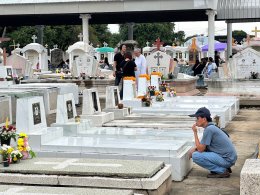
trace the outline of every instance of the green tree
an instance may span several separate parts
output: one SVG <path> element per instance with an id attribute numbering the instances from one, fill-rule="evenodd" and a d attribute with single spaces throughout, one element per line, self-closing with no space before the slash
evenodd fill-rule
<path id="1" fill-rule="evenodd" d="M 107 24 L 94 24 L 96 25 L 92 25 L 90 26 L 94 29 L 93 32 L 97 38 L 97 42 L 96 44 L 92 43 L 95 45 L 99 44 L 102 48 L 104 42 L 106 42 L 110 47 L 111 45 L 111 40 L 110 40 L 112 35 L 113 34 L 109 31 L 108 26 Z"/>
<path id="2" fill-rule="evenodd" d="M 166 44 L 172 44 L 172 43 L 174 39 L 174 23 L 166 22 L 168 23 L 155 23 L 135 24 L 134 27 L 134 38 L 138 43 L 140 47 L 142 47 L 146 46 L 147 41 L 151 43 L 155 42 L 155 40 L 159 37 L 161 41 L 165 43 Z M 125 24 L 121 24 L 119 29 L 120 35 L 122 40 L 127 40 L 128 36 L 128 26 Z"/>
<path id="3" fill-rule="evenodd" d="M 232 31 L 232 36 L 235 37 L 246 37 L 247 35 L 247 33 L 245 31 L 241 30 L 234 30 L 236 31 Z"/>

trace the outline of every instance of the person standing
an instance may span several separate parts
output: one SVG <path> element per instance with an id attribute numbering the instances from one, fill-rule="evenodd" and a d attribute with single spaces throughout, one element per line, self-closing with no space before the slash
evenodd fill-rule
<path id="1" fill-rule="evenodd" d="M 118 53 L 114 56 L 113 71 L 113 75 L 115 78 L 115 86 L 118 86 L 122 78 L 123 74 L 122 70 L 120 66 L 121 63 L 124 59 L 124 55 L 126 51 L 126 44 L 125 46 L 124 44 L 120 46 L 120 52 Z"/>
<path id="2" fill-rule="evenodd" d="M 196 122 L 193 124 L 192 129 L 194 134 L 195 142 L 195 146 L 190 151 L 190 156 L 193 160 L 193 162 L 204 168 L 209 170 L 211 172 L 206 176 L 209 178 L 226 178 L 230 177 L 230 173 L 232 173 L 231 168 L 235 163 L 237 159 L 237 153 L 234 146 L 226 133 L 213 124 L 210 111 L 207 108 L 203 107 L 197 110 L 195 114 L 189 115 L 191 117 L 196 117 Z M 203 136 L 200 142 L 197 132 L 197 127 L 203 127 L 204 129 Z"/>
<path id="3" fill-rule="evenodd" d="M 147 74 L 147 67 L 146 60 L 144 56 L 144 55 L 141 54 L 141 49 L 138 48 L 134 49 L 135 61 L 135 62 L 137 69 L 135 72 L 135 76 L 138 80 L 139 75 L 143 74 Z"/>

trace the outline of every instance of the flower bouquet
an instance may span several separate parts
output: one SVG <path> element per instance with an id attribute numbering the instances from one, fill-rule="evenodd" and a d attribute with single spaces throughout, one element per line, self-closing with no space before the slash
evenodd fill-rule
<path id="1" fill-rule="evenodd" d="M 171 98 L 172 97 L 176 97 L 177 95 L 175 88 L 171 87 L 170 90 L 169 94 Z"/>
<path id="2" fill-rule="evenodd" d="M 150 96 L 154 96 L 155 94 L 155 92 L 156 86 L 148 86 L 148 90 L 150 94 Z"/>
<path id="3" fill-rule="evenodd" d="M 9 126 L 8 117 L 6 120 L 6 125 L 2 127 L 0 127 L 0 133 L 1 145 L 6 144 L 6 145 L 10 145 L 11 138 L 15 140 L 16 142 L 16 128 L 14 126 L 10 125 Z"/>
<path id="4" fill-rule="evenodd" d="M 29 158 L 29 156 L 32 158 L 36 157 L 36 155 L 30 147 L 28 142 L 28 138 L 27 134 L 23 133 L 20 133 L 17 141 L 17 146 L 18 150 L 22 153 L 23 157 L 22 159 L 24 160 L 28 158 Z"/>
<path id="5" fill-rule="evenodd" d="M 165 92 L 166 92 L 168 85 L 166 83 L 162 83 L 160 86 L 160 91 Z"/>
<path id="6" fill-rule="evenodd" d="M 4 144 L 5 145 L 1 146 L 0 154 L 1 152 L 4 167 L 8 167 L 10 162 L 10 155 L 13 151 L 14 149 L 10 146 L 8 146 Z"/>
<path id="7" fill-rule="evenodd" d="M 164 100 L 164 98 L 162 92 L 158 92 L 160 93 L 156 96 L 156 101 L 159 102 L 165 101 Z"/>
<path id="8" fill-rule="evenodd" d="M 152 99 L 147 95 L 143 96 L 144 97 L 140 100 L 142 101 L 142 106 L 146 107 L 150 107 L 152 103 Z"/>
<path id="9" fill-rule="evenodd" d="M 22 158 L 23 157 L 22 153 L 18 150 L 13 150 L 10 154 L 10 156 L 11 162 L 15 163 L 19 162 Z"/>

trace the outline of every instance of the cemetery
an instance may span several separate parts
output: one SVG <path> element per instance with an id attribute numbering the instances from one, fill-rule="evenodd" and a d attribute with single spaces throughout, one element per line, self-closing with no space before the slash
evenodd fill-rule
<path id="1" fill-rule="evenodd" d="M 181 7 L 179 2 L 162 0 L 159 4 L 149 3 L 142 0 L 137 2 L 115 1 L 111 2 L 103 1 L 92 3 L 88 1 L 57 1 L 51 3 L 44 1 L 31 3 L 34 8 L 28 9 L 23 6 L 31 6 L 30 2 L 0 3 L 6 9 L 5 14 L 10 14 L 24 25 L 33 24 L 38 26 L 22 35 L 27 40 L 16 44 L 14 37 L 22 41 L 15 33 L 9 38 L 5 38 L 5 28 L 0 27 L 3 34 L 0 40 L 0 153 L 0 194 L 40 194 L 59 195 L 84 194 L 88 195 L 115 194 L 125 195 L 218 194 L 259 194 L 260 168 L 259 140 L 260 92 L 259 88 L 260 56 L 260 41 L 257 26 L 239 42 L 232 37 L 232 22 L 252 20 L 246 13 L 253 12 L 250 6 L 240 5 L 246 14 L 231 15 L 237 9 L 226 0 L 216 0 L 211 4 L 205 1 L 196 2 L 189 0 Z M 139 37 L 139 23 L 164 22 L 167 27 L 170 17 L 177 21 L 203 20 L 208 21 L 208 35 L 198 34 L 185 39 L 185 31 L 172 34 L 170 39 L 165 34 L 156 33 L 156 25 L 146 29 L 153 38 Z M 216 40 L 215 19 L 226 21 L 227 28 L 225 44 Z M 104 31 L 108 22 L 121 24 L 118 36 Z M 38 25 L 36 20 L 24 22 L 21 18 L 33 11 L 37 17 L 42 19 L 43 25 Z M 17 9 L 21 8 L 19 17 L 9 9 L 10 4 Z M 56 22 L 63 25 L 54 34 L 52 27 Z M 117 64 L 119 54 L 125 64 Z M 133 61 L 136 67 L 129 67 L 128 60 Z M 126 30 L 128 37 L 125 41 L 122 35 Z M 260 16 L 252 16 L 256 22 Z M 182 13 L 182 19 L 175 19 L 181 16 L 176 13 Z M 198 17 L 198 11 L 203 11 L 202 15 Z M 129 21 L 122 16 L 128 14 Z M 73 31 L 69 28 L 72 20 Z M 127 58 L 128 51 L 132 56 Z M 72 9 L 68 11 L 65 5 Z M 60 15 L 65 16 L 61 21 Z M 255 8 L 260 8 L 256 3 Z M 10 20 L 10 25 L 15 21 Z"/>

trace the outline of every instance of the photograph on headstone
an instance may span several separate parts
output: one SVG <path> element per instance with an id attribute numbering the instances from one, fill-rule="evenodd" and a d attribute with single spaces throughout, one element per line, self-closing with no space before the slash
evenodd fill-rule
<path id="1" fill-rule="evenodd" d="M 97 100 L 96 92 L 92 92 L 92 96 L 93 104 L 95 111 L 98 111 L 98 107 Z"/>
<path id="2" fill-rule="evenodd" d="M 40 106 L 40 102 L 32 104 L 33 116 L 34 125 L 40 124 L 41 122 L 41 115 Z"/>
<path id="3" fill-rule="evenodd" d="M 7 77 L 8 76 L 12 77 L 12 69 L 10 68 L 6 68 L 7 73 Z"/>
<path id="4" fill-rule="evenodd" d="M 119 102 L 118 97 L 118 93 L 117 89 L 114 89 L 114 94 L 115 102 L 115 106 L 118 106 Z"/>
<path id="5" fill-rule="evenodd" d="M 72 100 L 68 100 L 67 102 L 66 100 L 67 113 L 68 119 L 74 118 L 72 104 Z"/>

